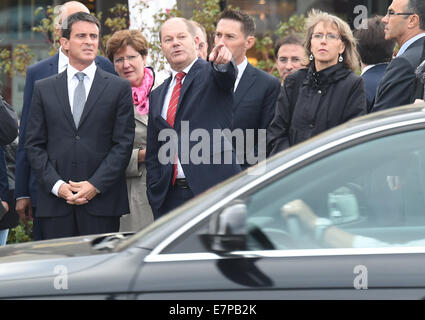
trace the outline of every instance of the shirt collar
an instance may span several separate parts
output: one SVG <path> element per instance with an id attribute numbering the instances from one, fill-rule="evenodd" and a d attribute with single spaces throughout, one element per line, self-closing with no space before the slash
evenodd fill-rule
<path id="1" fill-rule="evenodd" d="M 83 70 L 81 72 L 85 73 L 86 76 L 91 80 L 93 80 L 96 72 L 96 68 L 97 68 L 95 63 L 93 60 L 92 64 Z M 74 77 L 77 72 L 80 72 L 80 71 L 76 69 L 70 64 L 68 64 L 67 73 L 69 82 L 73 77 Z"/>
<path id="2" fill-rule="evenodd" d="M 411 44 L 412 44 L 419 39 L 423 37 L 425 37 L 425 33 L 421 33 L 419 34 L 405 42 L 400 49 L 397 55 L 397 57 L 398 57 L 404 53 Z"/>
<path id="3" fill-rule="evenodd" d="M 69 58 L 63 53 L 62 48 L 63 47 L 60 47 L 58 53 L 59 53 L 58 66 L 58 73 L 60 73 L 64 71 L 68 66 L 69 62 Z"/>
<path id="4" fill-rule="evenodd" d="M 243 61 L 238 65 L 237 64 L 238 72 L 237 78 L 241 78 L 243 74 L 243 73 L 246 68 L 248 64 L 248 61 L 246 56 L 245 56 Z"/>
<path id="5" fill-rule="evenodd" d="M 193 59 L 193 62 L 184 69 L 182 71 L 187 75 L 190 70 L 195 62 L 198 60 L 198 56 L 197 59 L 196 57 L 194 61 Z M 172 80 L 174 80 L 176 75 L 178 72 L 172 69 L 171 70 L 172 76 Z"/>

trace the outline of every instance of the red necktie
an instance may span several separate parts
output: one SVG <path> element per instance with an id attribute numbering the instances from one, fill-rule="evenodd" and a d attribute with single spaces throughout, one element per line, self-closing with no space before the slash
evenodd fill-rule
<path id="1" fill-rule="evenodd" d="M 171 127 L 174 127 L 174 123 L 177 109 L 178 102 L 179 100 L 182 83 L 182 79 L 184 78 L 185 74 L 184 72 L 180 72 L 176 74 L 176 83 L 173 90 L 168 108 L 167 113 L 167 121 Z M 177 177 L 177 154 L 176 154 L 174 163 L 173 168 L 173 174 L 172 185 L 174 185 Z"/>

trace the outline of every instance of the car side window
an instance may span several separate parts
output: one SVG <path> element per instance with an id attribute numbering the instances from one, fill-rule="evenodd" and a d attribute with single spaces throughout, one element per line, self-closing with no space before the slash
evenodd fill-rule
<path id="1" fill-rule="evenodd" d="M 310 163 L 291 173 L 264 184 L 244 198 L 247 210 L 248 250 L 325 248 L 338 247 L 352 247 L 412 246 L 425 245 L 425 130 L 417 130 L 378 138 L 352 146 Z M 323 219 L 314 219 L 310 225 L 306 219 L 300 219 L 301 215 L 287 215 L 285 205 L 300 204 L 310 212 L 310 217 L 316 216 Z M 340 244 L 337 240 L 340 235 L 347 237 Z M 335 232 L 335 239 L 329 238 Z M 320 226 L 319 221 L 326 222 Z"/>

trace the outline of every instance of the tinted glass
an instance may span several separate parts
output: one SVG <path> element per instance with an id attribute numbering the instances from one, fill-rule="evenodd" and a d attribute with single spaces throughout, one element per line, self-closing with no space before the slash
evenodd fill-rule
<path id="1" fill-rule="evenodd" d="M 425 130 L 419 130 L 381 138 L 358 145 L 336 153 L 308 165 L 263 187 L 245 199 L 247 206 L 247 222 L 250 233 L 249 250 L 267 249 L 288 249 L 333 247 L 337 246 L 348 247 L 415 246 L 425 244 Z M 297 235 L 293 236 L 297 228 L 290 228 L 281 214 L 281 208 L 286 204 L 297 199 L 302 200 L 317 216 L 329 219 L 332 223 L 333 231 L 329 228 L 309 228 L 306 224 L 298 223 L 300 229 Z M 322 241 L 319 229 L 325 229 L 333 237 L 332 242 Z M 348 243 L 335 241 L 337 235 L 354 240 Z"/>

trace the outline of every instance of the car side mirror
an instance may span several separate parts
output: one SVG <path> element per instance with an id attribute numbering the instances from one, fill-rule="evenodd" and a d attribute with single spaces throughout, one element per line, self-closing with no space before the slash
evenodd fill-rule
<path id="1" fill-rule="evenodd" d="M 205 247 L 210 251 L 221 253 L 243 250 L 246 250 L 246 241 L 247 233 L 246 222 L 247 208 L 245 204 L 240 202 L 238 203 L 234 203 L 230 206 L 226 208 L 221 212 L 212 217 L 210 221 L 208 234 L 204 234 L 200 235 L 202 241 Z"/>

